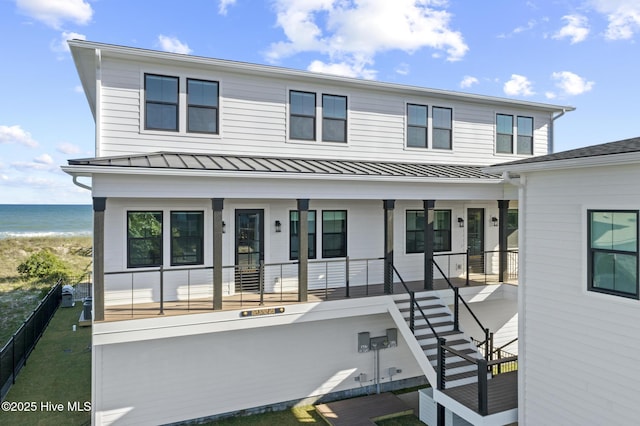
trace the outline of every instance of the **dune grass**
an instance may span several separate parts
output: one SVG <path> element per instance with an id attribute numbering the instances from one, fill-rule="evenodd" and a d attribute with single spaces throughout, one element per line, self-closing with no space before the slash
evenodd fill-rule
<path id="1" fill-rule="evenodd" d="M 18 265 L 34 252 L 47 249 L 53 253 L 69 266 L 77 280 L 90 271 L 91 266 L 92 244 L 91 237 L 41 237 L 37 238 L 24 238 L 0 239 L 0 346 L 4 345 L 11 336 L 35 308 L 54 283 L 23 279 L 17 271 Z"/>

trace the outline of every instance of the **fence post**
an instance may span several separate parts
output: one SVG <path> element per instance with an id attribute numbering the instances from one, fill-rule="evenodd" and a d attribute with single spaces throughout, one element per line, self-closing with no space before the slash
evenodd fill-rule
<path id="1" fill-rule="evenodd" d="M 458 287 L 454 287 L 454 296 L 455 300 L 454 307 L 454 329 L 455 331 L 459 331 L 459 289 Z"/>
<path id="2" fill-rule="evenodd" d="M 485 331 L 485 360 L 488 361 L 491 359 L 492 343 L 490 340 L 492 340 L 492 333 L 490 333 L 489 329 L 485 327 L 484 333 Z"/>
<path id="3" fill-rule="evenodd" d="M 346 288 L 346 297 L 350 297 L 350 285 L 349 266 L 349 257 L 348 255 L 345 259 L 345 268 Z"/>
<path id="4" fill-rule="evenodd" d="M 415 324 L 415 307 L 414 309 L 415 301 L 415 293 L 414 291 L 410 291 L 410 307 L 411 305 L 410 312 L 410 329 L 413 333 L 414 332 Z"/>
<path id="5" fill-rule="evenodd" d="M 446 385 L 445 376 L 445 372 L 446 368 L 445 363 L 446 358 L 445 353 L 445 348 L 443 347 L 446 343 L 445 339 L 440 336 L 437 340 L 438 344 L 437 355 L 437 368 L 438 366 L 437 375 L 437 390 L 444 390 Z"/>
<path id="6" fill-rule="evenodd" d="M 478 410 L 480 414 L 484 416 L 488 414 L 488 391 L 487 387 L 488 383 L 487 378 L 487 361 L 484 359 L 478 359 Z"/>
<path id="7" fill-rule="evenodd" d="M 164 301 L 164 272 L 162 264 L 159 271 L 160 273 L 160 310 L 159 315 L 164 315 L 163 303 Z"/>
<path id="8" fill-rule="evenodd" d="M 12 384 L 15 384 L 16 380 L 16 369 L 15 350 L 15 334 L 14 334 L 11 339 L 12 343 Z"/>
<path id="9" fill-rule="evenodd" d="M 259 267 L 259 281 L 260 301 L 260 306 L 264 305 L 264 260 L 260 260 Z"/>
<path id="10" fill-rule="evenodd" d="M 469 275 L 470 271 L 469 262 L 469 251 L 467 248 L 466 255 L 466 284 L 464 285 L 469 286 Z"/>

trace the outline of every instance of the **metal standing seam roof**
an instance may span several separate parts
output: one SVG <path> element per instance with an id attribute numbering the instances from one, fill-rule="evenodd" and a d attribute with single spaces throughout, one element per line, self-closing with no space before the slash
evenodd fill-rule
<path id="1" fill-rule="evenodd" d="M 102 157 L 68 160 L 70 166 L 88 166 L 133 168 L 216 171 L 225 172 L 283 173 L 352 176 L 410 177 L 444 179 L 478 179 L 492 181 L 501 178 L 498 174 L 485 173 L 481 170 L 484 166 L 382 162 L 320 159 L 285 158 L 227 155 L 160 152 L 156 153 L 111 157 Z"/>

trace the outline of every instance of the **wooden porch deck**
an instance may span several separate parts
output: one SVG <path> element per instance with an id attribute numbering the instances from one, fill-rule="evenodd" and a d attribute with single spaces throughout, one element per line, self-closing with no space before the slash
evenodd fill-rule
<path id="1" fill-rule="evenodd" d="M 209 298 L 186 301 L 164 301 L 162 312 L 159 302 L 121 305 L 105 307 L 104 318 L 105 322 L 156 317 L 160 315 L 169 316 L 213 312 L 213 300 Z M 298 300 L 298 293 L 265 293 L 261 302 L 259 293 L 244 292 L 229 296 L 225 296 L 223 300 L 223 311 L 246 309 L 261 307 L 278 306 L 301 303 Z M 347 299 L 346 287 L 309 290 L 308 295 L 308 303 L 325 301 Z M 384 295 L 384 284 L 379 284 L 364 286 L 351 286 L 349 290 L 349 298 L 357 298 Z M 424 280 L 406 282 L 408 289 L 418 292 L 424 290 Z M 469 286 L 492 285 L 482 275 L 476 279 L 469 279 Z M 434 290 L 442 290 L 448 288 L 446 280 L 437 278 L 434 282 Z M 462 278 L 450 278 L 452 285 L 459 287 L 466 287 L 466 280 Z M 394 284 L 394 294 L 406 293 L 404 287 L 399 282 Z"/>
<path id="2" fill-rule="evenodd" d="M 514 409 L 518 407 L 518 388 L 517 371 L 499 374 L 488 380 L 488 415 L 494 414 Z M 450 389 L 446 389 L 441 392 L 476 412 L 478 412 L 478 396 L 477 383 L 472 383 Z"/>

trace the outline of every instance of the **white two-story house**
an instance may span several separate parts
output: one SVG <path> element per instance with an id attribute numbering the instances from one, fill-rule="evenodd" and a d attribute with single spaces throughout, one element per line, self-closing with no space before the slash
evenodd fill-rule
<path id="1" fill-rule="evenodd" d="M 503 282 L 516 266 L 510 249 L 517 249 L 517 189 L 498 174 L 483 173 L 482 167 L 550 153 L 555 119 L 574 108 L 326 75 L 295 70 L 74 40 L 69 45 L 96 124 L 95 157 L 71 160 L 63 169 L 80 185 L 91 190 L 94 203 L 93 419 L 95 423 L 168 423 L 294 403 L 312 398 L 358 395 L 374 384 L 393 388 L 435 380 L 435 372 L 418 355 L 424 351 L 409 332 L 391 295 L 404 290 L 401 281 L 416 290 L 432 290 L 439 280 L 494 276 Z M 360 351 L 359 334 L 384 335 L 396 344 L 379 351 L 385 373 L 372 371 L 370 347 Z"/>

